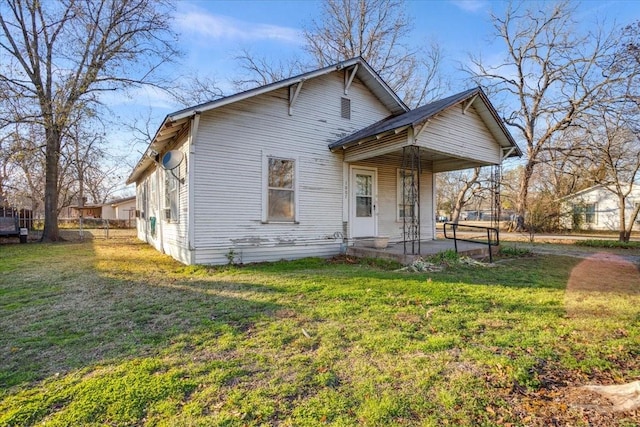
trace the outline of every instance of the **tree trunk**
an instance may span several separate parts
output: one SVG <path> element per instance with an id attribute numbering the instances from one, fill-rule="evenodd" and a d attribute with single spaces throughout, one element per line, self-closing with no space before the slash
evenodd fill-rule
<path id="1" fill-rule="evenodd" d="M 516 226 L 515 231 L 525 231 L 525 217 L 527 209 L 527 203 L 529 184 L 530 180 L 533 175 L 534 163 L 528 160 L 524 168 L 520 183 L 516 205 Z"/>
<path id="2" fill-rule="evenodd" d="M 46 137 L 46 152 L 45 157 L 46 161 L 45 182 L 45 199 L 44 228 L 42 241 L 49 242 L 54 242 L 60 240 L 58 224 L 58 185 L 59 163 L 61 136 L 59 131 L 55 129 L 47 129 L 45 133 Z"/>
<path id="3" fill-rule="evenodd" d="M 619 242 L 628 242 L 630 235 L 627 235 L 626 228 L 626 198 L 620 194 L 618 203 L 619 205 Z"/>
<path id="4" fill-rule="evenodd" d="M 625 238 L 624 242 L 629 242 L 631 237 L 631 235 L 634 225 L 636 222 L 640 213 L 640 203 L 637 203 L 630 216 L 628 224 L 627 223 Z"/>
<path id="5" fill-rule="evenodd" d="M 473 186 L 477 182 L 480 175 L 480 168 L 476 167 L 472 176 L 468 181 L 467 180 L 457 194 L 452 214 L 451 222 L 455 223 L 459 223 L 459 218 L 462 208 L 466 205 L 469 200 L 467 197 L 467 193 Z"/>

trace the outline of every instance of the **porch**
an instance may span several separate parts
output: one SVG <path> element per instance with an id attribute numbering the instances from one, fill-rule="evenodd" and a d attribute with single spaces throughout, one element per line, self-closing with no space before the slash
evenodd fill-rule
<path id="1" fill-rule="evenodd" d="M 359 256 L 371 256 L 391 258 L 408 264 L 418 256 L 424 256 L 454 248 L 454 242 L 433 240 L 436 236 L 436 186 L 435 177 L 437 173 L 492 165 L 491 205 L 497 216 L 500 209 L 499 197 L 500 165 L 505 158 L 522 154 L 481 88 L 475 88 L 415 109 L 409 112 L 380 121 L 329 145 L 333 152 L 342 152 L 345 169 L 344 180 L 345 195 L 349 200 L 344 204 L 343 217 L 346 236 L 351 242 L 369 236 L 388 236 L 391 241 L 408 243 L 394 244 L 383 250 L 356 244 L 349 247 L 348 253 Z M 489 249 L 471 242 L 458 243 L 459 252 L 478 256 L 489 255 Z"/>
<path id="2" fill-rule="evenodd" d="M 393 260 L 399 262 L 404 265 L 410 264 L 419 257 L 427 257 L 450 249 L 454 250 L 454 241 L 446 239 L 420 241 L 418 253 L 418 245 L 416 241 L 413 247 L 415 254 L 411 254 L 412 250 L 411 246 L 412 242 L 406 242 L 409 247 L 406 254 L 404 242 L 389 243 L 387 247 L 383 249 L 379 249 L 368 246 L 365 240 L 356 240 L 354 245 L 348 247 L 346 251 L 347 255 L 364 258 L 377 258 Z M 489 246 L 485 243 L 477 243 L 458 241 L 457 243 L 459 255 L 468 256 L 474 258 L 484 258 L 489 256 Z M 499 248 L 494 246 L 493 248 L 494 254 Z"/>

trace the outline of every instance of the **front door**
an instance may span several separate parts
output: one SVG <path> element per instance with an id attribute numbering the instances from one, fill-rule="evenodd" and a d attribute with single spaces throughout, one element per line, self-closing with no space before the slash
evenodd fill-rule
<path id="1" fill-rule="evenodd" d="M 377 229 L 376 212 L 376 169 L 367 169 L 353 168 L 351 176 L 351 237 L 369 237 L 376 236 Z"/>

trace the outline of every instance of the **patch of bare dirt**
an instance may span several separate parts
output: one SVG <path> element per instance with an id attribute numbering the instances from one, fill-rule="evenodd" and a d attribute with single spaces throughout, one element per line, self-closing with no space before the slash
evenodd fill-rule
<path id="1" fill-rule="evenodd" d="M 588 378 L 578 371 L 567 370 L 553 362 L 542 361 L 534 369 L 541 386 L 536 390 L 532 391 L 516 383 L 509 389 L 504 389 L 499 393 L 508 405 L 504 407 L 488 407 L 487 409 L 492 415 L 498 426 L 530 426 L 534 427 L 561 426 L 586 426 L 595 427 L 640 426 L 640 410 L 617 411 L 612 402 L 602 395 L 583 387 L 592 384 L 615 384 L 616 380 L 606 371 L 594 371 Z M 640 362 L 625 360 L 624 369 L 633 370 L 640 368 Z"/>
<path id="2" fill-rule="evenodd" d="M 567 293 L 580 291 L 609 292 L 633 294 L 640 294 L 640 272 L 636 264 L 632 262 L 626 257 L 621 256 L 604 252 L 599 252 L 589 256 L 578 264 L 571 272 L 567 287 Z"/>
<path id="3" fill-rule="evenodd" d="M 541 360 L 535 368 L 535 375 L 540 384 L 539 389 L 531 390 L 516 384 L 510 389 L 503 389 L 501 393 L 508 406 L 503 408 L 488 408 L 489 413 L 493 411 L 498 425 L 513 426 L 517 425 L 536 426 L 640 426 L 640 409 L 632 405 L 625 410 L 621 405 L 597 391 L 598 387 L 592 389 L 584 386 L 613 386 L 638 380 L 637 374 L 640 370 L 640 359 L 632 352 L 622 352 L 615 357 L 611 356 L 612 369 L 593 370 L 588 376 L 580 371 L 563 368 L 559 363 Z M 606 318 L 616 308 L 607 306 L 607 299 L 602 297 L 602 293 L 621 294 L 636 297 L 640 292 L 640 282 L 639 259 L 637 255 L 628 256 L 613 254 L 609 252 L 583 252 L 578 249 L 569 254 L 558 251 L 553 254 L 583 258 L 571 271 L 566 290 L 565 301 L 568 317 Z M 611 331 L 612 335 L 628 336 L 626 328 Z"/>

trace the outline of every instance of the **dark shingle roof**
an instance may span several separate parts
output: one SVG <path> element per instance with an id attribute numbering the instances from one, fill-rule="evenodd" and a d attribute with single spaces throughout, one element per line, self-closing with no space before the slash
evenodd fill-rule
<path id="1" fill-rule="evenodd" d="M 518 152 L 517 145 L 505 127 L 498 115 L 493 108 L 481 88 L 476 87 L 439 100 L 435 101 L 402 114 L 386 118 L 339 140 L 329 145 L 329 149 L 334 149 L 347 146 L 347 145 L 407 126 L 417 125 L 451 107 L 475 96 L 480 95 L 508 140 L 515 147 Z"/>

